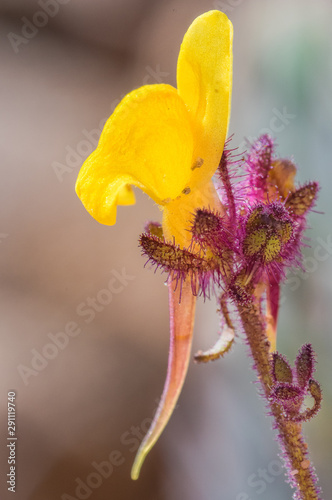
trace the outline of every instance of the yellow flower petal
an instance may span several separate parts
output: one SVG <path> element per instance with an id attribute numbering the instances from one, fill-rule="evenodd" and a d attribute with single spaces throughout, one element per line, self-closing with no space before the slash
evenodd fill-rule
<path id="1" fill-rule="evenodd" d="M 133 203 L 130 193 L 123 191 L 127 185 L 136 185 L 161 205 L 179 196 L 186 187 L 192 174 L 191 170 L 194 144 L 194 133 L 190 115 L 183 101 L 173 87 L 160 84 L 142 87 L 130 93 L 123 99 L 105 125 L 97 148 L 84 163 L 79 174 L 76 186 L 77 193 L 86 208 L 95 219 L 104 224 L 114 224 L 116 217 L 116 203 Z"/>
<path id="2" fill-rule="evenodd" d="M 125 185 L 118 192 L 116 204 L 126 206 L 135 204 L 135 195 L 133 190 L 130 185 Z"/>
<path id="3" fill-rule="evenodd" d="M 164 206 L 163 211 L 163 233 L 167 241 L 172 241 L 174 237 L 176 243 L 183 247 L 187 247 L 191 244 L 192 235 L 190 229 L 193 222 L 195 211 L 199 208 L 208 208 L 222 213 L 223 209 L 213 183 L 211 179 L 204 185 L 195 189 L 186 195 L 183 195 Z"/>
<path id="4" fill-rule="evenodd" d="M 230 113 L 230 104 L 232 84 L 232 49 L 233 29 L 231 23 L 225 14 L 215 10 L 206 13 L 196 18 L 185 35 L 182 43 L 178 60 L 177 73 L 178 92 L 185 102 L 193 118 L 193 122 L 199 126 L 195 140 L 194 158 L 201 164 L 199 168 L 194 168 L 191 186 L 198 185 L 205 179 L 211 178 L 219 163 L 222 154 L 227 133 Z"/>

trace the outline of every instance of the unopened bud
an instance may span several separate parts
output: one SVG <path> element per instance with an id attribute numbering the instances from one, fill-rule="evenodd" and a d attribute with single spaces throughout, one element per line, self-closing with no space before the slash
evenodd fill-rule
<path id="1" fill-rule="evenodd" d="M 208 294 L 210 278 L 214 278 L 217 283 L 219 283 L 220 277 L 220 263 L 214 259 L 210 258 L 206 258 L 203 254 L 191 252 L 190 250 L 181 248 L 173 243 L 167 242 L 155 236 L 144 233 L 140 237 L 139 243 L 143 250 L 143 253 L 149 258 L 148 262 L 151 262 L 163 271 L 168 272 L 173 279 L 181 281 L 189 276 L 191 278 L 193 293 L 196 295 L 200 289 L 204 295 Z"/>
<path id="2" fill-rule="evenodd" d="M 285 412 L 288 418 L 298 418 L 300 408 L 303 401 L 303 393 L 300 388 L 295 385 L 288 383 L 283 383 L 277 385 L 274 389 L 271 395 L 272 401 L 280 405 Z"/>
<path id="3" fill-rule="evenodd" d="M 313 182 L 307 184 L 290 194 L 285 204 L 290 213 L 295 216 L 299 217 L 305 215 L 313 206 L 316 200 L 317 195 L 319 187 L 317 182 Z"/>
<path id="4" fill-rule="evenodd" d="M 246 235 L 243 242 L 243 250 L 245 255 L 250 258 L 254 258 L 268 264 L 274 261 L 278 261 L 282 260 L 282 250 L 291 238 L 292 232 L 292 222 L 287 212 L 281 203 L 273 203 L 266 205 L 261 205 L 255 208 L 251 213 L 248 218 L 245 231 Z"/>
<path id="5" fill-rule="evenodd" d="M 311 379 L 314 369 L 315 354 L 311 345 L 312 344 L 304 344 L 300 350 L 295 362 L 298 383 L 301 388 L 306 387 L 308 383 L 309 379 Z"/>
<path id="6" fill-rule="evenodd" d="M 277 353 L 273 353 L 272 358 L 272 375 L 276 383 L 277 382 L 283 382 L 292 383 L 293 379 L 292 369 L 286 360 L 281 354 Z"/>
<path id="7" fill-rule="evenodd" d="M 269 172 L 269 182 L 270 186 L 269 191 L 275 189 L 277 190 L 277 194 L 284 199 L 288 196 L 288 194 L 294 191 L 294 180 L 296 173 L 296 167 L 290 160 L 286 159 L 277 159 L 273 161 L 271 169 Z"/>
<path id="8" fill-rule="evenodd" d="M 198 209 L 191 229 L 194 241 L 200 244 L 200 246 L 204 249 L 210 248 L 213 254 L 219 256 L 224 255 L 231 246 L 229 234 L 225 228 L 223 218 L 218 214 L 206 209 Z"/>

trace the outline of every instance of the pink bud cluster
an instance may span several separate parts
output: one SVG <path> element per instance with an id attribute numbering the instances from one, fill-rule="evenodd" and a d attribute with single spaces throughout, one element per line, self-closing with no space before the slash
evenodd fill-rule
<path id="1" fill-rule="evenodd" d="M 171 278 L 181 282 L 187 277 L 191 278 L 193 294 L 201 293 L 205 296 L 209 294 L 211 285 L 221 287 L 226 294 L 236 300 L 245 301 L 262 285 L 268 286 L 270 282 L 279 283 L 285 276 L 285 271 L 289 266 L 300 265 L 301 249 L 307 214 L 314 204 L 318 190 L 318 183 L 312 182 L 298 188 L 294 187 L 295 165 L 289 160 L 275 158 L 273 140 L 265 134 L 255 142 L 248 154 L 240 158 L 232 155 L 232 151 L 225 148 L 217 172 L 216 184 L 223 208 L 223 214 L 212 211 L 207 207 L 198 209 L 194 215 L 191 228 L 192 242 L 189 248 L 181 248 L 174 243 L 164 240 L 160 225 L 151 222 L 139 240 L 144 254 L 148 256 L 150 262 L 169 274 Z M 237 181 L 241 168 L 245 175 Z"/>
<path id="2" fill-rule="evenodd" d="M 272 354 L 271 366 L 272 376 L 275 384 L 272 390 L 270 398 L 272 402 L 274 402 L 281 406 L 286 418 L 297 422 L 309 420 L 316 415 L 320 408 L 322 399 L 322 393 L 319 383 L 312 378 L 315 367 L 315 354 L 311 344 L 305 344 L 300 350 L 296 359 L 294 369 L 291 368 L 285 357 L 276 352 Z M 304 399 L 308 394 L 313 398 L 314 402 L 313 407 L 302 409 Z"/>

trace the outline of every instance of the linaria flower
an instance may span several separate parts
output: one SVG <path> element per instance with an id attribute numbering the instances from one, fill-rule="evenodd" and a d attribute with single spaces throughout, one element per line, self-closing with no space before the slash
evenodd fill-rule
<path id="1" fill-rule="evenodd" d="M 76 191 L 88 212 L 100 223 L 111 225 L 115 223 L 117 205 L 132 205 L 136 200 L 131 186 L 138 187 L 148 194 L 160 207 L 163 214 L 162 227 L 164 239 L 184 249 L 190 245 L 193 214 L 199 209 L 205 207 L 222 213 L 222 208 L 211 179 L 218 165 L 223 152 L 229 122 L 232 79 L 232 25 L 225 14 L 215 10 L 201 15 L 192 23 L 184 37 L 179 54 L 177 68 L 177 88 L 164 84 L 144 86 L 131 92 L 122 100 L 106 123 L 97 148 L 84 163 L 78 177 Z M 132 471 L 132 478 L 137 478 L 145 456 L 155 443 L 166 425 L 174 408 L 185 378 L 190 354 L 196 298 L 192 292 L 192 282 L 186 277 L 178 288 L 169 278 L 170 332 L 171 337 L 167 378 L 160 404 L 151 427 L 138 452 Z"/>

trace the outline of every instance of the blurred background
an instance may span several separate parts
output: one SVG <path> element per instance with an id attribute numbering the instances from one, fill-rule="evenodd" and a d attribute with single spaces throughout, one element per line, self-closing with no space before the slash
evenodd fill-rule
<path id="1" fill-rule="evenodd" d="M 282 294 L 278 349 L 293 362 L 300 345 L 311 341 L 319 357 L 316 377 L 323 385 L 324 401 L 320 414 L 303 427 L 326 499 L 332 487 L 331 372 L 332 231 L 331 226 L 332 2 L 321 0 L 221 1 L 185 0 L 2 0 L 0 7 L 1 51 L 1 198 L 0 247 L 1 271 L 0 438 L 1 498 L 11 498 L 4 477 L 7 472 L 7 391 L 16 391 L 17 429 L 17 500 L 123 499 L 170 500 L 289 500 L 292 494 L 284 479 L 277 448 L 262 401 L 257 397 L 251 365 L 241 335 L 232 351 L 220 361 L 206 365 L 191 364 L 180 402 L 162 437 L 145 462 L 139 482 L 130 480 L 130 470 L 139 441 L 146 431 L 164 386 L 168 350 L 168 310 L 165 278 L 146 269 L 136 241 L 147 219 L 160 219 L 159 210 L 147 196 L 137 191 L 137 206 L 119 208 L 116 227 L 101 226 L 88 215 L 73 191 L 79 167 L 95 146 L 103 124 L 121 98 L 132 89 L 148 83 L 176 83 L 176 61 L 182 37 L 195 16 L 214 8 L 224 11 L 234 23 L 234 87 L 230 133 L 234 133 L 233 145 L 244 149 L 255 137 L 266 132 L 276 137 L 280 156 L 293 158 L 299 166 L 298 181 L 317 179 L 322 187 L 316 213 L 310 214 L 310 247 L 305 249 L 307 275 L 292 272 Z M 193 350 L 210 348 L 217 336 L 218 324 L 215 301 L 205 302 L 199 298 Z"/>

